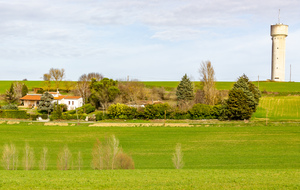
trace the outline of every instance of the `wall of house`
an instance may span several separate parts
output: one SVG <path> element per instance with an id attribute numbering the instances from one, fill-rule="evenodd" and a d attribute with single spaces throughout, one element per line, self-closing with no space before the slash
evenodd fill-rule
<path id="1" fill-rule="evenodd" d="M 29 100 L 24 100 L 24 106 L 26 107 L 30 107 L 31 108 L 33 106 L 37 106 L 37 101 Z"/>

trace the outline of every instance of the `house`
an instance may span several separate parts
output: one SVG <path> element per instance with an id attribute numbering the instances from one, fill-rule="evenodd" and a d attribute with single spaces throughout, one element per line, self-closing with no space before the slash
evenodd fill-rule
<path id="1" fill-rule="evenodd" d="M 83 105 L 83 101 L 82 97 L 78 96 L 73 96 L 61 95 L 58 91 L 56 92 L 49 92 L 52 96 L 53 94 L 54 99 L 52 102 L 52 103 L 56 102 L 59 104 L 66 104 L 68 109 L 69 110 L 73 110 Z M 42 94 L 27 94 L 27 95 L 19 99 L 22 100 L 24 102 L 24 106 L 27 107 L 33 108 L 38 106 L 41 99 Z"/>

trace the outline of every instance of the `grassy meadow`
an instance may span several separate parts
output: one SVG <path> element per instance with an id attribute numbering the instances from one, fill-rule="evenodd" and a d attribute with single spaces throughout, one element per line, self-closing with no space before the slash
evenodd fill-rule
<path id="1" fill-rule="evenodd" d="M 299 92 L 300 90 L 300 82 L 267 82 L 263 81 L 259 82 L 260 83 L 254 81 L 253 83 L 258 86 L 261 91 L 265 90 L 269 92 Z M 177 87 L 180 81 L 145 81 L 141 82 L 144 83 L 146 87 L 150 88 L 155 87 L 163 87 L 167 90 L 171 90 Z M 44 81 L 20 81 L 18 82 L 24 82 L 28 87 L 30 91 L 33 88 L 46 88 Z M 230 90 L 235 82 L 223 82 L 219 81 L 221 82 L 216 82 L 216 88 L 219 90 Z M 4 92 L 9 89 L 12 82 L 15 82 L 13 81 L 0 81 L 0 94 L 6 93 Z M 199 81 L 194 81 L 195 88 L 201 88 L 201 85 Z M 52 87 L 54 87 L 54 82 L 52 82 Z M 63 82 L 62 84 L 62 88 L 64 88 Z"/>
<path id="2" fill-rule="evenodd" d="M 251 189 L 255 188 L 262 189 L 281 187 L 289 189 L 300 188 L 299 180 L 300 174 L 300 129 L 298 123 L 286 123 L 272 122 L 267 126 L 262 122 L 252 122 L 248 123 L 240 122 L 201 122 L 190 127 L 112 127 L 90 127 L 88 123 L 72 126 L 46 126 L 42 123 L 34 123 L 23 122 L 11 125 L 5 123 L 0 124 L 0 154 L 5 143 L 15 143 L 19 153 L 19 171 L 12 171 L 0 170 L 0 188 L 25 189 L 49 188 L 54 189 L 69 188 L 74 189 L 113 188 L 124 189 L 197 189 L 201 188 L 208 189 Z M 95 171 L 91 169 L 92 149 L 96 139 L 102 139 L 113 134 L 120 140 L 120 145 L 126 153 L 131 155 L 135 163 L 135 170 Z M 73 155 L 73 171 L 58 171 L 56 166 L 58 153 L 65 144 L 69 147 Z M 33 171 L 24 171 L 22 164 L 23 151 L 26 143 L 34 148 L 35 154 L 36 166 Z M 175 170 L 172 163 L 172 156 L 177 142 L 182 144 L 183 159 L 185 163 L 183 170 Z M 41 152 L 45 145 L 49 150 L 49 167 L 47 171 L 38 170 L 38 163 Z M 78 151 L 82 151 L 84 167 L 81 171 L 76 170 L 76 155 Z"/>
<path id="3" fill-rule="evenodd" d="M 262 97 L 260 100 L 259 106 L 257 110 L 253 115 L 254 118 L 266 118 L 266 117 L 272 120 L 292 119 L 296 119 L 300 120 L 300 96 L 277 96 L 273 97 Z"/>
<path id="4" fill-rule="evenodd" d="M 254 81 L 253 83 L 257 86 L 259 86 L 260 91 L 277 92 L 299 92 L 300 90 L 300 82 L 273 82 L 259 81 L 261 82 Z M 163 87 L 167 90 L 178 87 L 179 81 L 144 81 L 146 82 L 142 82 L 147 86 L 145 87 Z M 216 88 L 219 90 L 230 90 L 235 82 L 216 82 Z M 201 86 L 200 82 L 196 81 L 195 80 L 194 84 L 196 88 L 201 88 Z"/>

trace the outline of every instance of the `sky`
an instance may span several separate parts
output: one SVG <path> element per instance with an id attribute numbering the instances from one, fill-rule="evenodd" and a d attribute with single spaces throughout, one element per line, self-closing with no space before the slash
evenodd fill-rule
<path id="1" fill-rule="evenodd" d="M 236 81 L 239 76 L 246 74 L 252 81 L 271 79 L 271 46 L 270 25 L 278 23 L 278 13 L 280 8 L 280 22 L 289 25 L 289 34 L 286 40 L 286 81 L 290 81 L 290 65 L 292 69 L 292 81 L 300 82 L 300 0 L 294 0 L 183 0 L 0 0 L 0 80 L 42 80 L 43 74 L 48 72 L 50 68 L 64 68 L 66 75 L 65 80 L 71 80 L 76 81 L 83 74 L 94 72 L 100 73 L 106 77 L 118 80 L 135 79 L 142 81 L 180 81 L 185 73 L 194 81 L 200 80 L 199 70 L 201 62 L 209 60 L 213 65 L 217 81 Z"/>

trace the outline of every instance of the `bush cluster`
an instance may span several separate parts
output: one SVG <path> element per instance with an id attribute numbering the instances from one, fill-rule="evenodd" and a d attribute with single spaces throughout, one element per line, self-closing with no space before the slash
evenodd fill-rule
<path id="1" fill-rule="evenodd" d="M 88 114 L 95 111 L 95 106 L 94 106 L 90 104 L 84 104 L 86 105 L 81 106 L 83 107 L 77 108 L 77 113 L 79 114 L 83 114 L 84 113 Z M 76 114 L 76 110 L 71 110 L 74 111 L 75 111 Z"/>
<path id="2" fill-rule="evenodd" d="M 23 119 L 29 119 L 30 117 L 29 113 L 28 115 L 26 111 L 22 110 L 0 110 L 0 118 L 8 118 Z"/>
<path id="3" fill-rule="evenodd" d="M 212 106 L 203 104 L 195 104 L 191 109 L 187 111 L 183 111 L 178 108 L 172 108 L 169 104 L 166 103 L 162 104 L 151 104 L 147 105 L 142 109 L 137 109 L 133 107 L 128 106 L 124 104 L 112 104 L 108 109 L 107 115 L 102 112 L 96 113 L 96 119 L 97 121 L 105 119 L 165 119 L 163 118 L 170 119 L 216 119 L 220 116 L 221 110 L 221 105 Z"/>
<path id="4" fill-rule="evenodd" d="M 0 108 L 3 110 L 18 110 L 18 106 L 14 104 L 7 104 L 9 105 L 5 105 Z"/>

